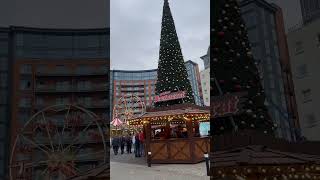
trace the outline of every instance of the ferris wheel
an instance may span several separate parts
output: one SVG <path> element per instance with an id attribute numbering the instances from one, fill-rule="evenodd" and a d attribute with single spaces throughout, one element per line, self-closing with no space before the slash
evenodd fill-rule
<path id="1" fill-rule="evenodd" d="M 128 94 L 130 95 L 123 96 L 120 98 L 114 106 L 113 111 L 113 118 L 117 118 L 121 119 L 124 123 L 124 125 L 127 121 L 127 120 L 137 116 L 140 116 L 144 114 L 146 110 L 146 108 L 145 104 L 142 99 L 138 96 L 134 94 Z"/>
<path id="2" fill-rule="evenodd" d="M 11 154 L 10 163 L 10 170 L 9 174 L 11 180 L 64 180 L 78 175 L 82 172 L 88 171 L 106 162 L 107 158 L 107 152 L 105 137 L 103 130 L 103 122 L 96 114 L 76 105 L 56 105 L 45 108 L 33 115 L 24 125 L 21 130 L 17 133 Z"/>

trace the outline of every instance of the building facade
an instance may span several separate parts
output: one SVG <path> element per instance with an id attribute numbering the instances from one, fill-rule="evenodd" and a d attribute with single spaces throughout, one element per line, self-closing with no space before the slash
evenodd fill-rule
<path id="1" fill-rule="evenodd" d="M 242 16 L 247 27 L 249 40 L 251 44 L 253 55 L 259 70 L 266 96 L 266 104 L 269 110 L 271 117 L 278 127 L 276 131 L 276 136 L 286 139 L 294 141 L 296 140 L 296 133 L 297 129 L 295 116 L 292 115 L 292 109 L 287 105 L 291 100 L 286 89 L 288 89 L 286 81 L 287 81 L 284 77 L 284 73 L 290 74 L 290 71 L 284 71 L 285 67 L 282 62 L 289 59 L 283 59 L 286 52 L 285 45 L 282 41 L 285 39 L 285 33 L 281 33 L 284 28 L 282 23 L 278 23 L 284 20 L 279 15 L 280 8 L 273 4 L 270 4 L 263 0 L 243 0 L 240 2 L 241 8 Z"/>
<path id="2" fill-rule="evenodd" d="M 288 44 L 290 55 L 294 81 L 296 98 L 297 100 L 300 123 L 302 134 L 306 139 L 311 140 L 320 141 L 320 136 L 319 132 L 320 130 L 320 113 L 318 109 L 320 105 L 320 97 L 318 93 L 320 89 L 320 87 L 318 84 L 319 71 L 320 41 L 320 32 L 319 28 L 320 24 L 320 18 L 299 28 L 294 31 L 288 33 Z"/>
<path id="3" fill-rule="evenodd" d="M 315 20 L 320 17 L 320 0 L 300 0 L 301 10 L 304 24 L 310 23 L 311 22 Z"/>
<path id="4" fill-rule="evenodd" d="M 10 143 L 9 142 L 10 140 L 8 136 L 10 123 L 11 111 L 11 105 L 9 97 L 11 96 L 11 86 L 10 75 L 11 73 L 9 57 L 9 29 L 0 29 L 0 179 L 5 179 L 7 173 L 7 169 L 9 149 L 8 147 Z"/>
<path id="5" fill-rule="evenodd" d="M 155 93 L 155 86 L 157 79 L 157 69 L 150 70 L 133 71 L 123 70 L 112 70 L 110 76 L 110 95 L 112 107 L 118 104 L 124 103 L 124 99 L 129 101 L 131 95 L 138 96 L 145 105 L 146 107 L 153 106 Z M 199 69 L 197 64 L 191 61 L 186 61 L 185 64 L 188 74 L 188 78 L 190 81 L 192 88 L 195 101 L 197 105 L 203 105 L 200 77 Z M 141 113 L 138 108 L 134 113 L 137 114 Z M 135 104 L 131 104 L 130 107 L 136 106 Z"/>
<path id="6" fill-rule="evenodd" d="M 7 46 L 7 48 L 1 48 L 0 53 L 1 68 L 0 72 L 1 82 L 1 100 L 0 107 L 1 113 L 0 128 L 0 179 L 8 179 L 9 167 L 17 167 L 20 171 L 11 169 L 15 178 L 34 179 L 41 178 L 41 169 L 39 169 L 25 165 L 40 159 L 39 145 L 44 148 L 48 144 L 36 130 L 29 133 L 20 132 L 23 128 L 30 120 L 34 114 L 50 106 L 71 104 L 79 106 L 92 112 L 102 119 L 101 126 L 105 131 L 107 129 L 106 120 L 109 119 L 109 84 L 109 29 L 105 28 L 97 29 L 50 29 L 15 27 L 3 28 L 0 39 L 0 46 Z M 88 159 L 77 159 L 77 167 L 82 173 L 98 165 L 102 156 L 108 155 L 104 153 L 101 157 L 97 156 L 92 156 Z M 104 149 L 101 142 L 91 143 L 84 141 L 80 149 L 89 154 Z M 52 116 L 45 114 L 47 120 L 55 119 L 57 123 L 52 125 L 59 130 L 61 122 L 66 122 L 64 116 Z M 24 137 L 34 140 L 38 146 L 34 145 L 32 146 L 24 144 L 15 138 L 21 135 L 22 133 Z M 60 143 L 64 144 L 64 146 L 75 146 L 69 142 L 62 139 Z M 66 138 L 72 129 L 63 128 Z M 84 137 L 88 136 L 88 132 L 93 130 L 90 125 L 86 130 Z M 30 148 L 28 152 L 22 151 L 26 147 Z M 34 156 L 35 152 L 39 154 L 39 157 Z M 53 143 L 52 145 L 54 149 L 57 144 Z M 49 136 L 57 135 L 57 133 L 53 133 Z"/>
<path id="7" fill-rule="evenodd" d="M 209 47 L 206 55 L 205 55 L 200 58 L 204 61 L 204 65 L 205 69 L 200 72 L 201 80 L 201 84 L 203 97 L 203 101 L 205 106 L 210 106 L 210 45 Z"/>

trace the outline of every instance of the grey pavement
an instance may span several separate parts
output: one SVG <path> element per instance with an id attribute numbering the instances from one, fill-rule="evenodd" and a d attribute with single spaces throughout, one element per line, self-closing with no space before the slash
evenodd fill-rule
<path id="1" fill-rule="evenodd" d="M 209 178 L 206 174 L 206 168 L 205 163 L 191 164 L 154 164 L 150 167 L 147 166 L 145 159 L 141 157 L 139 158 L 134 157 L 134 154 L 130 154 L 114 155 L 112 151 L 110 154 L 111 180 L 171 180 L 209 180 Z"/>

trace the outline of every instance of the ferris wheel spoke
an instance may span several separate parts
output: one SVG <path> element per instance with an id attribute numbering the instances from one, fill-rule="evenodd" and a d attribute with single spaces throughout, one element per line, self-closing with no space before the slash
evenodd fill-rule
<path id="1" fill-rule="evenodd" d="M 65 148 L 64 148 L 62 152 L 64 152 L 72 146 L 78 141 L 79 141 L 80 136 L 79 135 L 70 143 L 72 144 L 70 144 Z M 83 133 L 87 131 L 86 130 L 93 124 L 93 121 L 87 125 L 82 131 Z"/>
<path id="2" fill-rule="evenodd" d="M 42 112 L 42 115 L 43 121 L 45 124 L 46 129 L 49 139 L 51 147 L 53 152 L 55 152 L 54 148 L 53 143 L 50 132 L 49 133 L 48 125 L 49 125 L 47 121 L 46 120 L 45 115 L 44 117 L 44 112 Z"/>
<path id="3" fill-rule="evenodd" d="M 41 174 L 43 175 L 47 175 L 48 171 L 48 167 L 46 167 L 42 172 Z"/>
<path id="4" fill-rule="evenodd" d="M 62 140 L 64 133 L 67 123 L 69 123 L 68 120 L 69 112 L 70 114 L 71 105 L 69 105 L 67 112 L 66 116 L 65 114 L 65 120 L 68 122 L 64 122 L 62 131 L 61 132 L 61 136 L 59 138 L 59 148 L 61 148 L 61 152 L 62 151 L 64 147 L 62 143 Z"/>
<path id="5" fill-rule="evenodd" d="M 48 155 L 49 155 L 49 152 L 46 150 L 41 147 L 43 147 L 48 149 L 49 150 L 46 146 L 38 144 L 30 139 L 21 134 L 19 135 L 22 137 L 28 142 L 34 146 Z"/>

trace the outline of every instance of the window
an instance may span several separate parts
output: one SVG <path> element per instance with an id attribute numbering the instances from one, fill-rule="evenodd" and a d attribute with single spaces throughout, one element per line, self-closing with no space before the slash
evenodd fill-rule
<path id="1" fill-rule="evenodd" d="M 307 76 L 308 76 L 307 64 L 301 64 L 303 65 L 299 65 L 296 69 L 297 69 L 297 75 L 296 73 L 297 78 L 303 78 Z"/>
<path id="2" fill-rule="evenodd" d="M 0 58 L 0 70 L 2 70 L 7 71 L 8 69 L 8 63 L 7 59 L 3 58 L 4 59 Z"/>
<path id="3" fill-rule="evenodd" d="M 69 101 L 69 99 L 64 97 L 58 97 L 60 98 L 56 98 L 56 104 L 67 104 Z"/>
<path id="4" fill-rule="evenodd" d="M 320 33 L 318 33 L 317 36 L 317 46 L 320 47 Z"/>
<path id="5" fill-rule="evenodd" d="M 303 46 L 303 42 L 301 41 L 297 41 L 295 44 L 295 53 L 298 54 L 302 53 L 304 51 Z"/>
<path id="6" fill-rule="evenodd" d="M 7 91 L 3 89 L 0 89 L 0 104 L 7 104 Z"/>
<path id="7" fill-rule="evenodd" d="M 7 83 L 8 81 L 7 80 L 8 76 L 7 78 L 7 73 L 0 73 L 0 87 L 7 87 Z"/>
<path id="8" fill-rule="evenodd" d="M 7 110 L 6 106 L 2 105 L 0 107 L 0 124 L 3 123 L 4 123 L 8 120 L 6 119 L 7 117 Z"/>
<path id="9" fill-rule="evenodd" d="M 22 79 L 21 81 L 20 79 L 20 90 L 30 90 L 31 88 L 31 81 L 26 79 Z"/>
<path id="10" fill-rule="evenodd" d="M 270 53 L 270 45 L 269 40 L 265 40 L 265 44 L 266 54 L 269 55 Z"/>
<path id="11" fill-rule="evenodd" d="M 31 98 L 22 98 L 21 97 L 19 106 L 22 107 L 30 107 L 31 105 Z"/>
<path id="12" fill-rule="evenodd" d="M 311 89 L 305 89 L 307 90 L 303 90 L 302 93 L 303 97 L 303 101 L 304 103 L 309 102 L 312 100 L 311 97 Z"/>
<path id="13" fill-rule="evenodd" d="M 20 73 L 23 74 L 31 74 L 32 70 L 32 65 L 26 64 L 22 65 L 20 67 Z"/>
<path id="14" fill-rule="evenodd" d="M 307 114 L 305 117 L 306 121 L 306 127 L 308 128 L 312 128 L 316 126 L 317 125 L 317 121 L 314 114 L 312 112 L 311 114 Z"/>

